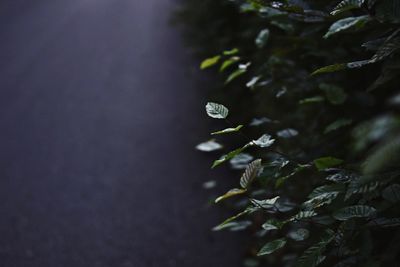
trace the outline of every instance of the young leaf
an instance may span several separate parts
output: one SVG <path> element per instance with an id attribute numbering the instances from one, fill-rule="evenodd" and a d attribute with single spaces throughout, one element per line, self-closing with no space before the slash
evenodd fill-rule
<path id="1" fill-rule="evenodd" d="M 337 211 L 333 214 L 333 217 L 338 220 L 343 221 L 353 218 L 362 218 L 369 217 L 375 214 L 376 213 L 376 209 L 372 207 L 363 205 L 354 205 L 356 206 L 351 206 L 343 208 Z"/>
<path id="2" fill-rule="evenodd" d="M 289 232 L 287 236 L 288 237 L 296 241 L 302 241 L 308 238 L 310 233 L 309 230 L 302 228 L 301 228 L 294 231 Z"/>
<path id="3" fill-rule="evenodd" d="M 288 220 L 291 221 L 296 221 L 301 220 L 308 219 L 317 215 L 318 214 L 314 211 L 300 211 L 300 212 Z"/>
<path id="4" fill-rule="evenodd" d="M 275 141 L 276 140 L 271 138 L 273 137 L 269 136 L 271 135 L 265 134 L 256 140 L 253 140 L 252 143 L 258 146 L 263 148 L 271 146 Z"/>
<path id="5" fill-rule="evenodd" d="M 213 56 L 215 57 L 208 58 L 203 61 L 200 66 L 200 69 L 205 69 L 210 67 L 216 64 L 217 64 L 221 57 L 219 55 L 217 56 Z"/>
<path id="6" fill-rule="evenodd" d="M 316 167 L 318 170 L 322 170 L 333 167 L 339 165 L 343 163 L 343 160 L 332 157 L 323 157 L 315 160 L 314 159 L 314 163 Z"/>
<path id="7" fill-rule="evenodd" d="M 237 127 L 233 128 L 227 128 L 223 130 L 211 133 L 211 135 L 227 134 L 228 133 L 237 132 L 244 126 L 242 125 L 238 125 Z"/>
<path id="8" fill-rule="evenodd" d="M 343 12 L 353 9 L 360 8 L 364 0 L 343 0 L 336 6 L 330 14 L 332 15 L 336 15 Z"/>
<path id="9" fill-rule="evenodd" d="M 268 243 L 263 246 L 257 254 L 257 256 L 259 256 L 268 255 L 281 248 L 285 246 L 286 242 L 286 239 L 284 238 L 280 238 L 282 239 L 277 239 Z"/>
<path id="10" fill-rule="evenodd" d="M 223 55 L 230 56 L 238 53 L 239 51 L 239 49 L 238 48 L 234 48 L 230 50 L 227 50 L 223 51 Z"/>
<path id="11" fill-rule="evenodd" d="M 208 102 L 206 105 L 206 111 L 208 115 L 209 116 L 216 119 L 224 119 L 228 116 L 229 112 L 229 110 L 224 106 L 220 104 L 212 102 Z"/>
<path id="12" fill-rule="evenodd" d="M 256 177 L 262 166 L 261 163 L 261 159 L 256 159 L 258 160 L 255 160 L 249 164 L 240 179 L 240 184 L 242 188 L 247 189 L 250 185 L 254 179 Z"/>
<path id="13" fill-rule="evenodd" d="M 226 69 L 230 66 L 239 61 L 241 59 L 238 57 L 232 57 L 228 59 L 223 62 L 220 68 L 220 72 L 224 71 Z"/>
<path id="14" fill-rule="evenodd" d="M 324 251 L 327 245 L 332 241 L 334 237 L 334 233 L 332 231 L 328 229 L 325 233 L 320 242 L 317 243 L 306 250 L 299 259 L 296 265 L 296 267 L 314 267 L 320 264 L 325 258 L 322 254 Z"/>
<path id="15" fill-rule="evenodd" d="M 231 197 L 234 196 L 243 194 L 247 192 L 247 190 L 245 189 L 239 189 L 235 188 L 228 191 L 228 192 L 223 195 L 219 197 L 215 200 L 215 203 L 217 203 L 221 201 Z"/>
<path id="16" fill-rule="evenodd" d="M 222 148 L 223 146 L 215 141 L 215 139 L 211 139 L 211 140 L 201 143 L 196 146 L 196 149 L 201 151 L 208 152 L 214 151 Z"/>
<path id="17" fill-rule="evenodd" d="M 364 15 L 362 16 L 345 18 L 338 21 L 337 21 L 331 25 L 328 31 L 324 36 L 325 39 L 330 37 L 330 36 L 340 32 L 345 31 L 351 29 L 358 29 L 364 26 L 367 21 L 368 23 L 369 17 L 368 15 Z"/>
<path id="18" fill-rule="evenodd" d="M 270 33 L 269 29 L 264 29 L 260 31 L 255 41 L 255 45 L 256 44 L 258 48 L 263 48 L 266 44 L 268 41 Z"/>
<path id="19" fill-rule="evenodd" d="M 311 75 L 313 76 L 319 74 L 335 72 L 346 69 L 347 68 L 347 64 L 346 63 L 342 63 L 340 64 L 335 64 L 326 66 L 318 69 L 314 71 Z"/>
<path id="20" fill-rule="evenodd" d="M 272 208 L 280 197 L 278 196 L 270 199 L 259 200 L 253 199 L 250 200 L 255 207 L 259 207 L 264 209 L 268 209 Z"/>
<path id="21" fill-rule="evenodd" d="M 338 105 L 342 104 L 346 101 L 347 97 L 347 95 L 342 88 L 335 85 L 323 83 L 319 85 L 319 88 L 325 92 L 326 98 L 330 103 L 334 105 Z"/>
<path id="22" fill-rule="evenodd" d="M 227 84 L 231 82 L 238 77 L 244 74 L 245 72 L 246 74 L 246 69 L 241 69 L 239 68 L 229 75 L 225 82 L 225 84 Z"/>
<path id="23" fill-rule="evenodd" d="M 231 159 L 236 156 L 242 152 L 248 147 L 251 145 L 247 144 L 246 145 L 233 151 L 229 152 L 229 153 L 224 155 L 219 159 L 214 161 L 212 168 L 213 168 Z"/>

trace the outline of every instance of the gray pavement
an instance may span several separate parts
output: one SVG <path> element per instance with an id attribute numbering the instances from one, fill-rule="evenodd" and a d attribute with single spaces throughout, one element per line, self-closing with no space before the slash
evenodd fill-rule
<path id="1" fill-rule="evenodd" d="M 203 111 L 205 90 L 198 90 L 204 82 L 198 72 L 196 64 L 181 44 L 179 32 L 168 24 L 170 14 L 176 4 L 171 0 L 1 0 L 0 6 L 0 267 L 112 266 L 117 267 L 170 267 L 239 267 L 240 247 L 236 234 L 209 232 L 210 228 L 224 217 L 218 208 L 207 208 L 208 193 L 201 189 L 201 183 L 213 177 L 222 177 L 224 173 L 207 169 L 211 159 L 193 150 L 193 146 L 207 135 L 207 124 Z"/>

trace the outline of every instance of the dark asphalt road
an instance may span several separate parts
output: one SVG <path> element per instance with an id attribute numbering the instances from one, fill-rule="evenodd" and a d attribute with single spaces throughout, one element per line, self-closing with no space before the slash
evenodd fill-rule
<path id="1" fill-rule="evenodd" d="M 170 267 L 233 267 L 238 266 L 240 255 L 235 235 L 210 233 L 209 228 L 223 218 L 218 209 L 207 209 L 205 205 L 208 193 L 201 189 L 202 182 L 221 173 L 208 171 L 210 159 L 193 150 L 193 146 L 207 135 L 203 106 L 205 93 L 193 88 L 201 81 L 195 64 L 181 44 L 178 31 L 166 23 L 175 4 L 171 0 L 2 0 L 0 4 L 0 260 L 1 267 L 81 267 L 103 266 L 124 267 Z"/>

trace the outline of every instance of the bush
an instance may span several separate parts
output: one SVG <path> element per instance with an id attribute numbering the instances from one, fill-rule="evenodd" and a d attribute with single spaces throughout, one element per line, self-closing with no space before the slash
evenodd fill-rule
<path id="1" fill-rule="evenodd" d="M 253 0 L 243 1 L 213 0 L 208 1 L 187 1 L 180 14 L 187 27 L 187 34 L 199 54 L 214 53 L 200 64 L 202 69 L 216 68 L 224 79 L 213 101 L 207 104 L 206 111 L 210 117 L 221 120 L 228 128 L 213 133 L 214 137 L 237 134 L 243 139 L 234 139 L 234 150 L 228 151 L 213 163 L 212 168 L 228 163 L 235 169 L 245 169 L 235 188 L 216 199 L 215 203 L 230 202 L 239 210 L 237 214 L 218 225 L 214 229 L 244 230 L 256 238 L 245 262 L 247 266 L 355 266 L 398 266 L 400 251 L 400 217 L 398 205 L 400 201 L 400 116 L 399 71 L 400 27 L 400 0 L 349 0 L 339 1 L 325 0 L 271 1 Z M 220 141 L 215 139 L 204 143 L 198 148 L 209 151 L 221 149 Z M 228 107 L 234 116 L 230 118 Z"/>

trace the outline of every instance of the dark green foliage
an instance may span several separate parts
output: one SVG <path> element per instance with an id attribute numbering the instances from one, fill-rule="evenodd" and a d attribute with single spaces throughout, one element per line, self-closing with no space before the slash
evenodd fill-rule
<path id="1" fill-rule="evenodd" d="M 278 1 L 256 0 L 188 0 L 181 14 L 190 14 L 210 25 L 218 25 L 212 33 L 205 25 L 195 28 L 192 19 L 186 20 L 193 36 L 197 36 L 193 45 L 206 59 L 201 68 L 214 67 L 222 77 L 214 97 L 231 109 L 229 121 L 221 122 L 221 129 L 229 127 L 226 132 L 241 137 L 225 143 L 225 147 L 240 147 L 235 150 L 228 150 L 213 166 L 230 161 L 235 170 L 244 168 L 240 162 L 249 165 L 241 176 L 237 174 L 237 186 L 241 185 L 241 189 L 234 189 L 218 199 L 218 202 L 234 196 L 231 200 L 239 210 L 236 215 L 228 219 L 215 229 L 245 230 L 256 237 L 246 262 L 256 266 L 338 266 L 398 266 L 400 251 L 400 122 L 400 0 L 282 0 Z M 224 119 L 227 115 L 219 104 L 212 103 L 211 117 Z M 200 5 L 211 12 L 203 13 L 193 8 Z"/>

